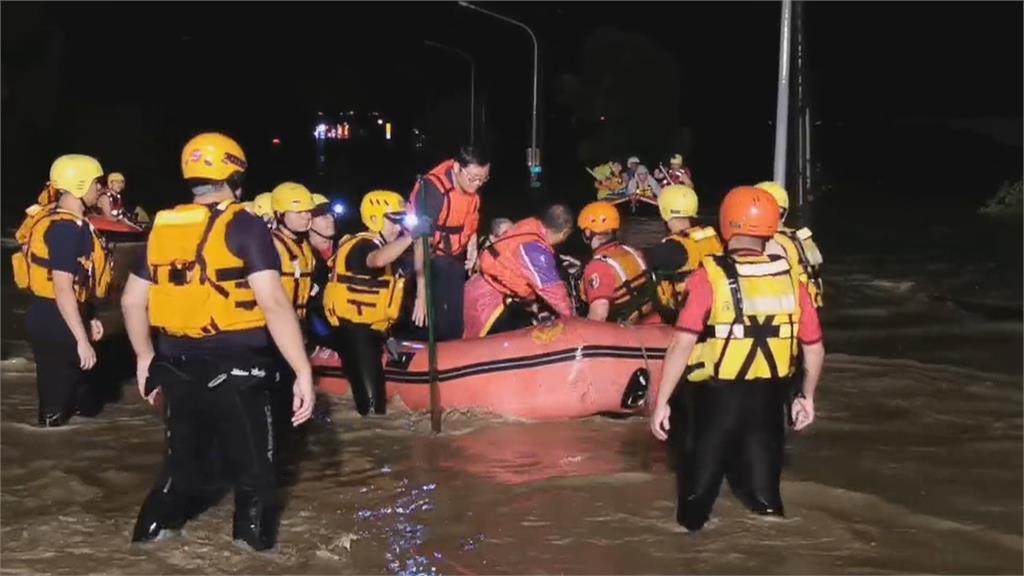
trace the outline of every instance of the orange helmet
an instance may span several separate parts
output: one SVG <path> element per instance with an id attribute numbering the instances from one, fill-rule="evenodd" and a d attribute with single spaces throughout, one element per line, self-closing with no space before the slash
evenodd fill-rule
<path id="1" fill-rule="evenodd" d="M 743 186 L 732 189 L 723 199 L 720 210 L 720 232 L 723 239 L 727 241 L 736 235 L 743 235 L 764 238 L 770 238 L 777 232 L 779 224 L 779 207 L 773 196 L 767 191 L 751 186 Z"/>
<path id="2" fill-rule="evenodd" d="M 620 216 L 615 206 L 607 202 L 601 201 L 595 201 L 585 206 L 578 216 L 578 225 L 582 231 L 600 234 L 614 232 L 620 228 Z"/>

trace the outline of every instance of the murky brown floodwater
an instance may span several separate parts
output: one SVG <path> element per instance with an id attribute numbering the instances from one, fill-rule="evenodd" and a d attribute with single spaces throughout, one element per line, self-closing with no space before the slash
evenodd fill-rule
<path id="1" fill-rule="evenodd" d="M 257 554 L 230 542 L 231 498 L 188 525 L 181 535 L 144 547 L 127 543 L 135 514 L 160 465 L 162 428 L 158 415 L 126 387 L 124 399 L 93 419 L 79 419 L 65 429 L 42 431 L 31 427 L 36 404 L 31 363 L 5 359 L 0 399 L 3 573 L 445 573 L 876 573 L 881 572 L 1022 573 L 1022 409 L 1020 320 L 992 319 L 928 297 L 906 263 L 887 269 L 852 258 L 830 267 L 831 298 L 825 319 L 830 351 L 819 399 L 819 420 L 809 433 L 792 436 L 783 489 L 788 515 L 783 521 L 751 517 L 725 489 L 706 531 L 690 536 L 674 524 L 675 488 L 664 446 L 652 439 L 642 418 L 526 424 L 466 413 L 447 413 L 442 437 L 430 436 L 428 418 L 396 409 L 386 417 L 359 419 L 348 399 L 327 399 L 335 422 L 310 424 L 308 449 L 282 521 L 279 547 L 272 553 Z M 946 271 L 918 271 L 940 283 Z"/>

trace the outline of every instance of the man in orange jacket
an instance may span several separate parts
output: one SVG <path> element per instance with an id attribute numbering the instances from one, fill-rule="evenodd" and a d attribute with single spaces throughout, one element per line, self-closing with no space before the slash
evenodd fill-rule
<path id="1" fill-rule="evenodd" d="M 554 248 L 569 237 L 573 229 L 572 211 L 564 205 L 553 205 L 546 210 L 540 218 L 529 218 L 519 221 L 480 254 L 480 274 L 473 276 L 465 286 L 464 338 L 481 337 L 530 325 L 537 312 L 537 307 L 541 300 L 561 317 L 573 317 L 573 306 L 566 287 L 559 274 L 557 257 Z"/>
<path id="2" fill-rule="evenodd" d="M 431 288 L 435 318 L 435 335 L 438 341 L 460 339 L 463 332 L 463 294 L 467 271 L 474 268 L 477 258 L 479 213 L 480 203 L 479 190 L 489 179 L 490 161 L 486 152 L 479 148 L 464 145 L 455 158 L 442 162 L 417 182 L 410 196 L 410 204 L 417 217 L 429 219 L 432 234 L 430 243 L 432 271 Z M 426 292 L 423 247 L 417 242 L 414 249 L 416 277 L 416 295 L 412 318 L 415 325 L 421 328 L 426 325 Z"/>

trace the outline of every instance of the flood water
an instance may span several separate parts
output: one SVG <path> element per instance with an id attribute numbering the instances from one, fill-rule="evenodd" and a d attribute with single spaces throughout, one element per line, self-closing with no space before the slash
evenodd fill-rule
<path id="1" fill-rule="evenodd" d="M 826 261 L 826 372 L 818 394 L 818 420 L 809 432 L 791 435 L 783 488 L 787 518 L 771 520 L 750 516 L 725 488 L 705 531 L 690 536 L 674 523 L 675 481 L 665 447 L 650 436 L 643 418 L 540 423 L 514 422 L 480 414 L 447 412 L 441 437 L 429 434 L 429 418 L 393 407 L 388 417 L 358 418 L 349 398 L 325 398 L 334 422 L 309 424 L 308 448 L 283 516 L 278 549 L 257 554 L 230 542 L 231 498 L 186 526 L 182 534 L 147 546 L 128 545 L 135 514 L 161 463 L 162 427 L 159 416 L 130 389 L 96 418 L 78 419 L 64 429 L 42 431 L 31 426 L 35 412 L 33 368 L 7 334 L 0 408 L 3 573 L 320 573 L 412 574 L 547 573 L 1022 573 L 1022 350 L 1020 225 L 1016 221 L 1003 233 L 1015 243 L 989 258 L 931 242 L 900 253 L 867 242 L 845 245 L 821 239 Z M 650 239 L 661 233 L 659 223 L 632 222 L 631 236 Z"/>

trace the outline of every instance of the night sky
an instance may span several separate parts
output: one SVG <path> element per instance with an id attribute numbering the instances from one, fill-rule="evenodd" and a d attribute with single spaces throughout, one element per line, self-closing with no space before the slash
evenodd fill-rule
<path id="1" fill-rule="evenodd" d="M 288 178 L 309 183 L 329 193 L 356 196 L 370 186 L 408 187 L 413 175 L 449 155 L 467 132 L 468 65 L 455 55 L 424 45 L 423 40 L 441 41 L 473 54 L 477 63 L 477 99 L 487 107 L 484 140 L 492 142 L 496 156 L 491 196 L 516 197 L 523 194 L 529 130 L 531 44 L 522 30 L 451 3 L 300 3 L 62 4 L 3 3 L 2 10 L 4 228 L 16 225 L 19 212 L 46 180 L 48 166 L 57 155 L 74 151 L 98 156 L 106 169 L 126 172 L 129 193 L 149 208 L 162 207 L 183 199 L 177 164 L 181 144 L 198 130 L 218 129 L 238 136 L 251 159 L 250 194 Z M 900 194 L 947 194 L 980 203 L 1004 180 L 1021 178 L 1022 3 L 815 3 L 805 5 L 809 83 L 823 199 L 853 186 L 888 184 Z M 702 194 L 719 195 L 731 186 L 771 177 L 780 3 L 631 3 L 483 4 L 533 27 L 541 41 L 543 136 L 547 194 L 580 203 L 591 190 L 583 166 L 600 146 L 587 144 L 604 130 L 583 103 L 566 100 L 568 78 L 589 78 L 606 92 L 609 119 L 630 135 L 614 142 L 615 155 L 634 151 L 652 162 L 683 147 Z M 332 113 L 347 109 L 382 112 L 405 134 L 413 126 L 430 127 L 426 147 L 416 151 L 364 152 L 340 181 L 314 174 L 311 132 L 317 112 Z M 652 75 L 650 65 L 632 63 L 632 50 L 595 71 L 593 40 L 603 28 L 604 37 L 629 37 L 641 45 L 635 57 L 664 64 Z M 672 126 L 646 139 L 640 120 Z M 638 96 L 618 99 L 616 91 Z"/>

